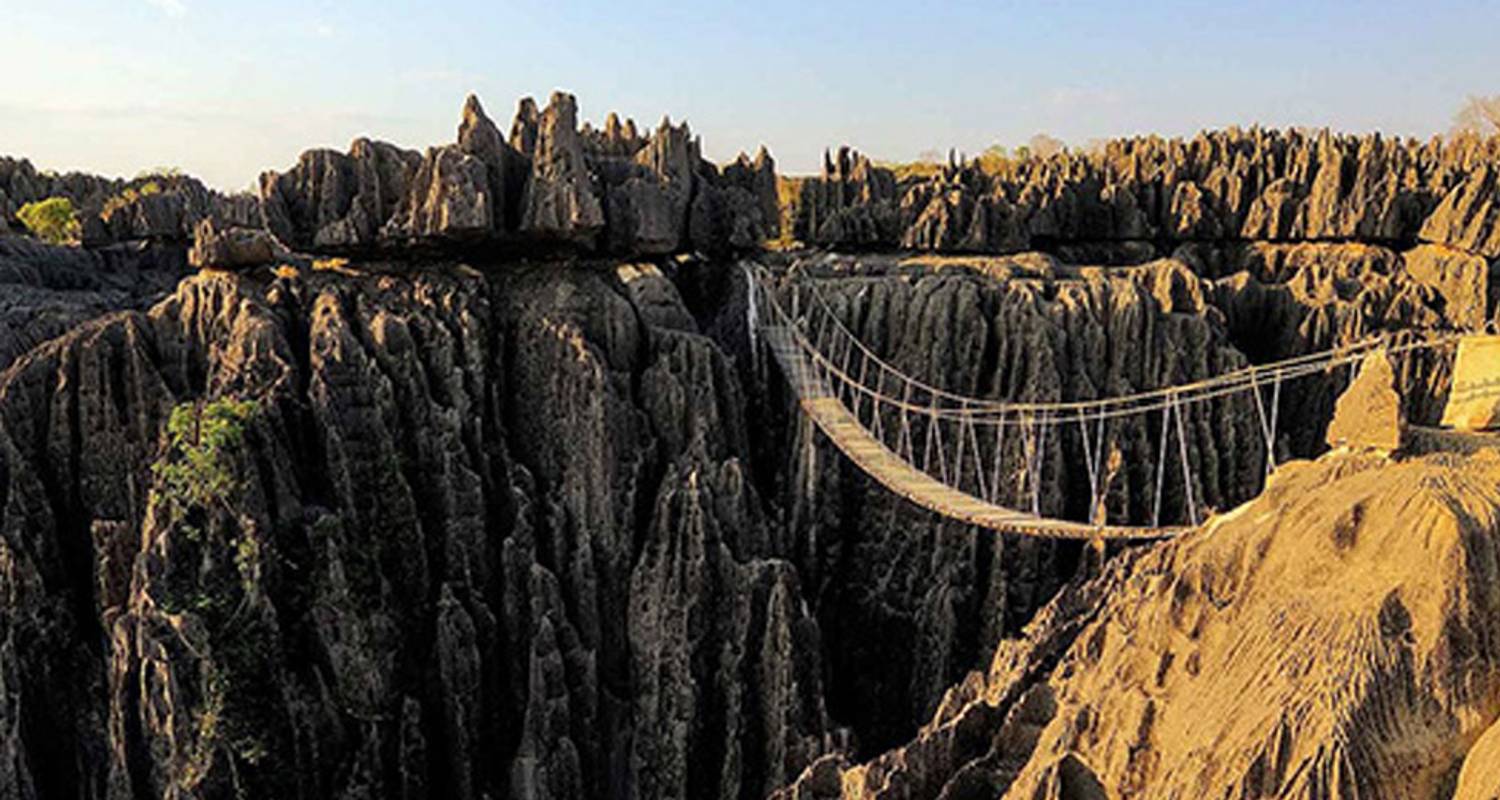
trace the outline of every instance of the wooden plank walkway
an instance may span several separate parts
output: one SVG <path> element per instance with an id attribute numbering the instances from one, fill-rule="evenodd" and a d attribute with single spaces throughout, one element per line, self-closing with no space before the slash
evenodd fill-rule
<path id="1" fill-rule="evenodd" d="M 826 396 L 801 400 L 801 407 L 838 449 L 866 474 L 887 489 L 922 507 L 947 517 L 995 531 L 1051 538 L 1083 539 L 1142 539 L 1167 538 L 1184 532 L 1187 528 L 1157 528 L 1090 524 L 1042 517 L 995 504 L 948 486 L 915 468 L 873 436 L 840 400 Z"/>
<path id="2" fill-rule="evenodd" d="M 995 531 L 1048 538 L 1145 540 L 1171 537 L 1192 529 L 1188 527 L 1145 527 L 1092 524 L 1048 518 L 998 505 L 954 488 L 917 469 L 873 435 L 815 372 L 792 331 L 776 326 L 763 328 L 770 341 L 772 351 L 798 396 L 801 409 L 844 455 L 880 485 L 921 507 L 956 520 Z"/>

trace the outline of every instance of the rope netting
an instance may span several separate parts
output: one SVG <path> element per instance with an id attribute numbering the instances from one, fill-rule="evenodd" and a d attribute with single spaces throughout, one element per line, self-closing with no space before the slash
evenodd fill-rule
<path id="1" fill-rule="evenodd" d="M 1256 478 L 1270 475 L 1275 468 L 1284 384 L 1355 365 L 1375 350 L 1397 355 L 1455 344 L 1463 332 L 1377 334 L 1349 345 L 1239 369 L 1190 382 L 1097 399 L 1044 402 L 1019 402 L 967 396 L 941 389 L 903 372 L 860 340 L 811 280 L 778 281 L 766 267 L 747 267 L 751 336 L 764 333 L 797 397 L 803 402 L 834 398 L 870 438 L 909 467 L 939 483 L 1001 509 L 1024 509 L 1040 522 L 1045 512 L 1068 512 L 1055 479 L 1048 495 L 1047 473 L 1076 467 L 1050 457 L 1047 441 L 1055 437 L 1059 453 L 1064 432 L 1070 430 L 1069 449 L 1079 462 L 1088 497 L 1081 511 L 1073 502 L 1070 515 L 1102 530 L 1109 527 L 1123 536 L 1166 535 L 1165 526 L 1188 527 L 1201 524 L 1208 514 L 1203 459 L 1193 434 L 1230 411 L 1251 416 Z M 1125 452 L 1155 455 L 1153 464 L 1126 463 Z M 1111 510 L 1128 524 L 1110 523 Z"/>

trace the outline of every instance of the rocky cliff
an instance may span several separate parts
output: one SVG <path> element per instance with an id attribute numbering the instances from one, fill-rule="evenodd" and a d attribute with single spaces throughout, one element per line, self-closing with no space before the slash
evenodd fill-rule
<path id="1" fill-rule="evenodd" d="M 933 173 L 897 180 L 896 173 L 845 147 L 826 159 L 821 175 L 801 181 L 796 201 L 794 235 L 806 243 L 840 247 L 892 247 L 941 252 L 1002 253 L 1057 247 L 1104 246 L 1117 257 L 1129 257 L 1131 243 L 1162 254 L 1184 242 L 1358 242 L 1409 245 L 1426 242 L 1489 258 L 1500 258 L 1500 201 L 1496 187 L 1500 140 L 1469 137 L 1425 142 L 1370 136 L 1232 129 L 1201 134 L 1189 141 L 1151 137 L 1114 140 L 1094 152 L 1023 158 L 984 170 L 977 163 L 954 163 Z"/>
<path id="2" fill-rule="evenodd" d="M 1500 714 L 1500 665 L 1495 652 L 1497 546 L 1500 542 L 1500 439 L 1475 437 L 1441 452 L 1400 461 L 1342 452 L 1284 467 L 1261 498 L 1180 540 L 1120 555 L 1098 580 L 1072 585 L 1029 626 L 1025 637 L 997 647 L 988 670 L 973 673 L 945 696 L 937 712 L 910 743 L 863 764 L 849 766 L 833 756 L 818 762 L 778 798 L 1173 797 L 1493 797 L 1493 723 Z"/>
<path id="3" fill-rule="evenodd" d="M 466 101 L 456 143 L 431 148 L 424 154 L 365 139 L 356 140 L 346 154 L 328 150 L 307 151 L 292 170 L 261 176 L 261 207 L 266 226 L 290 247 L 315 252 L 352 253 L 429 246 L 567 247 L 618 254 L 657 255 L 686 251 L 719 252 L 752 248 L 778 232 L 774 162 L 763 147 L 754 159 L 743 156 L 722 170 L 702 158 L 699 143 L 685 123 L 675 126 L 667 119 L 650 135 L 639 135 L 634 124 L 611 115 L 601 131 L 578 123 L 576 99 L 559 91 L 540 112 L 529 97 L 521 102 L 507 141 L 474 96 Z"/>
<path id="4" fill-rule="evenodd" d="M 769 516 L 745 472 L 748 440 L 740 386 L 722 352 L 700 333 L 660 272 L 539 266 L 486 280 L 469 268 L 430 266 L 419 274 L 333 273 L 261 278 L 210 271 L 186 280 L 152 309 L 108 314 L 25 354 L 0 379 L 0 474 L 4 488 L 0 670 L 7 691 L 0 754 L 0 794 L 9 797 L 762 797 L 843 737 L 825 713 L 818 625 L 809 616 L 781 523 Z"/>
<path id="5" fill-rule="evenodd" d="M 1329 777 L 1310 797 L 1386 791 L 1342 776 L 1340 763 L 1411 777 L 1420 786 L 1488 786 L 1495 716 L 1485 602 L 1488 490 L 1468 485 L 1496 471 L 1492 456 L 1444 454 L 1394 466 L 1340 456 L 1287 470 L 1264 497 L 1204 537 L 1152 549 L 1116 550 L 1104 579 L 1079 545 L 981 533 L 916 510 L 870 484 L 806 426 L 746 327 L 746 283 L 729 254 L 775 234 L 777 179 L 768 153 L 711 166 L 685 124 L 579 123 L 573 98 L 558 93 L 544 108 L 523 100 L 506 134 L 471 97 L 452 143 L 417 152 L 362 138 L 346 152 L 310 150 L 290 170 L 265 175 L 248 217 L 210 202 L 158 229 L 207 220 L 193 263 L 232 268 L 189 272 L 184 235 L 153 233 L 159 196 L 187 206 L 192 191 L 142 192 L 110 204 L 121 226 L 77 249 L 0 236 L 0 797 L 293 797 L 750 797 L 866 794 L 1090 796 L 1086 787 L 1171 787 L 1171 777 L 1250 789 Z M 758 253 L 754 258 L 818 283 L 851 330 L 900 369 L 958 392 L 1014 400 L 1082 400 L 1166 386 L 1407 328 L 1473 328 L 1497 317 L 1490 143 L 1423 144 L 1265 133 L 1180 143 L 1133 141 L 992 174 L 962 167 L 917 182 L 845 153 L 804 186 L 795 224 L 843 247 L 911 247 L 917 254 Z M 1282 671 L 1374 664 L 1366 680 L 1327 695 L 1292 683 L 1254 699 L 1305 712 L 1272 729 L 1252 718 L 1217 755 L 1178 744 L 1197 701 L 1254 683 L 1262 666 L 1225 653 L 1306 651 Z M 1188 482 L 1199 501 L 1224 512 L 1259 494 L 1267 448 L 1252 401 L 1239 396 L 1188 413 Z M 1317 456 L 1346 373 L 1283 386 L 1277 459 Z M 1144 418 L 1111 433 L 1123 465 L 1106 498 L 1111 519 L 1144 520 L 1159 420 Z M 1082 518 L 1088 501 L 1078 436 L 1066 431 L 1043 448 L 1045 512 Z M 1433 356 L 1394 364 L 1413 422 L 1435 422 L 1450 381 L 1447 361 Z M 1315 603 L 1316 578 L 1345 571 L 1374 587 L 1330 611 Z M 100 212 L 125 183 L 46 178 Z M 1421 508 L 1423 549 L 1396 536 L 1388 510 Z M 1184 476 L 1173 472 L 1164 485 L 1168 517 L 1183 514 Z M 1347 492 L 1351 511 L 1319 511 L 1318 492 Z M 1043 249 L 990 257 L 924 251 Z M 1389 550 L 1405 572 L 1376 570 Z M 1118 632 L 1145 625 L 1148 643 Z"/>
<path id="6" fill-rule="evenodd" d="M 25 230 L 15 218 L 22 205 L 52 197 L 63 197 L 72 201 L 79 217 L 82 243 L 94 248 L 135 241 L 180 242 L 191 241 L 195 225 L 210 217 L 228 225 L 259 226 L 259 203 L 254 196 L 246 194 L 227 195 L 207 188 L 196 179 L 169 171 L 158 174 L 144 174 L 129 181 L 79 173 L 58 174 L 39 172 L 25 159 L 0 157 L 0 232 Z"/>

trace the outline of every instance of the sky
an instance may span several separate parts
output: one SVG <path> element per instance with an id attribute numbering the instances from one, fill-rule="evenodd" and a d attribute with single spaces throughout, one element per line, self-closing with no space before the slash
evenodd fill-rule
<path id="1" fill-rule="evenodd" d="M 465 95 L 476 92 L 503 131 L 508 129 L 518 99 L 563 89 L 577 95 L 582 118 L 600 122 L 611 109 L 652 127 L 666 114 L 690 122 L 708 157 L 721 162 L 765 143 L 785 173 L 816 172 L 825 147 L 848 143 L 878 159 L 900 161 L 934 150 L 978 153 L 991 144 L 1018 145 L 1040 131 L 1074 144 L 1139 132 L 1181 135 L 1232 124 L 1301 125 L 1424 137 L 1444 131 L 1468 94 L 1500 94 L 1500 2 L 1274 0 L 1266 2 L 958 2 L 802 0 L 571 2 L 560 0 L 353 3 L 330 0 L 0 0 L 0 155 L 27 156 L 39 168 L 130 176 L 161 165 L 180 168 L 225 191 L 248 188 L 262 170 L 291 167 L 300 151 L 317 146 L 342 148 L 362 134 L 414 148 L 452 141 Z"/>

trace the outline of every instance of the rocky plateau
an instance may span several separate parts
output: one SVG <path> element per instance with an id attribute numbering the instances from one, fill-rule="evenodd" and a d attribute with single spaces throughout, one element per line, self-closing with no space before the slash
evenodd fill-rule
<path id="1" fill-rule="evenodd" d="M 787 283 L 812 278 L 860 341 L 907 373 L 966 396 L 1030 402 L 1085 400 L 1156 389 L 1390 334 L 1479 330 L 1500 318 L 1500 139 L 1408 140 L 1253 130 L 1113 141 L 1098 151 L 904 176 L 842 148 L 817 177 L 780 177 L 767 150 L 715 166 L 686 124 L 580 123 L 575 98 L 559 91 L 543 106 L 523 99 L 506 135 L 470 96 L 452 142 L 417 152 L 366 137 L 262 175 L 254 195 L 224 195 L 180 174 L 123 180 L 41 173 L 20 158 L 0 165 L 0 467 L 0 797 L 23 800 L 188 798 L 761 798 L 1496 797 L 1500 753 L 1500 446 L 1493 435 L 1435 431 L 1454 382 L 1451 359 L 1437 351 L 1390 362 L 1410 436 L 1394 455 L 1325 443 L 1350 371 L 1323 373 L 1281 387 L 1279 434 L 1269 443 L 1244 395 L 1193 407 L 1185 416 L 1185 470 L 1162 487 L 1173 515 L 1188 492 L 1219 513 L 1203 528 L 1176 540 L 1108 548 L 977 530 L 918 509 L 865 477 L 808 424 L 750 325 L 745 265 L 767 266 Z M 1111 430 L 1123 467 L 1105 499 L 1110 519 L 1140 522 L 1149 516 L 1154 419 Z M 1090 501 L 1079 436 L 1065 432 L 1041 448 L 1044 513 L 1081 520 Z M 25 236 L 15 210 L 46 196 L 68 196 L 81 213 L 81 243 L 55 247 Z"/>

